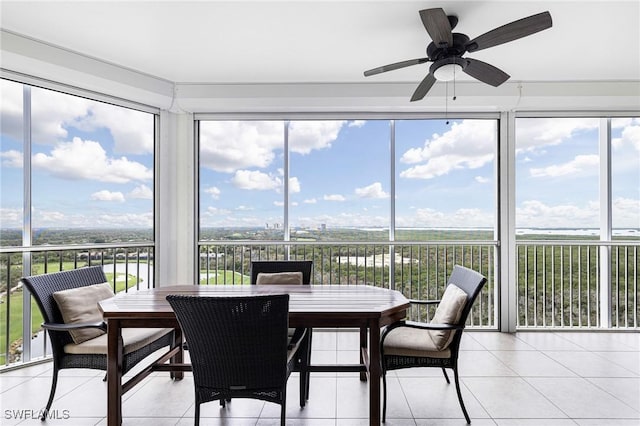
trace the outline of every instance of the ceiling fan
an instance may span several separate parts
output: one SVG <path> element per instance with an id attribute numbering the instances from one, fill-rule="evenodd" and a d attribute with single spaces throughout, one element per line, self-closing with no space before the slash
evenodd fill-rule
<path id="1" fill-rule="evenodd" d="M 427 57 L 407 60 L 371 69 L 364 72 L 365 77 L 414 65 L 428 62 L 432 62 L 427 75 L 420 83 L 411 97 L 411 101 L 422 100 L 437 80 L 450 81 L 458 70 L 482 82 L 496 87 L 505 82 L 511 76 L 494 66 L 479 60 L 462 57 L 466 52 L 471 53 L 522 38 L 546 29 L 552 27 L 552 18 L 548 11 L 517 20 L 496 28 L 473 39 L 464 34 L 451 32 L 458 22 L 458 18 L 453 15 L 447 16 L 442 8 L 432 8 L 419 11 L 423 25 L 432 40 L 427 47 L 426 51 Z"/>

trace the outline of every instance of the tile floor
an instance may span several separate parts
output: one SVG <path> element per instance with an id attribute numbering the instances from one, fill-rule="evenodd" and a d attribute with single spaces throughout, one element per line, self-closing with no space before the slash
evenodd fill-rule
<path id="1" fill-rule="evenodd" d="M 474 425 L 520 425 L 524 426 L 551 425 L 640 425 L 640 333 L 556 332 L 519 332 L 515 334 L 468 331 L 463 338 L 460 365 L 463 397 Z M 388 378 L 389 400 L 387 426 L 466 425 L 458 404 L 454 384 L 447 385 L 439 369 L 410 369 L 391 372 Z M 303 410 L 298 405 L 298 375 L 291 375 L 288 388 L 287 424 L 317 426 L 355 426 L 368 424 L 368 386 L 351 373 L 312 373 L 309 403 Z M 123 400 L 123 425 L 193 425 L 193 382 L 190 376 L 179 382 L 172 382 L 166 373 L 156 373 L 126 394 Z M 106 425 L 106 383 L 102 382 L 103 373 L 87 370 L 62 370 L 52 414 L 56 417 L 47 421 L 46 425 Z M 51 380 L 51 362 L 0 373 L 0 425 L 41 425 L 40 420 L 24 418 L 36 415 L 46 402 Z M 237 399 L 222 409 L 217 402 L 202 405 L 202 425 L 279 425 L 279 405 L 257 401 Z M 357 358 L 357 333 L 318 329 L 314 334 L 313 362 L 318 363 L 345 363 Z"/>

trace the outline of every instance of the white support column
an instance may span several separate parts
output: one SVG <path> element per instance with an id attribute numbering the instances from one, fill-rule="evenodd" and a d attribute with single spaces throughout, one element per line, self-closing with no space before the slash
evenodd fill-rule
<path id="1" fill-rule="evenodd" d="M 612 204 L 611 193 L 611 123 L 609 118 L 601 118 L 600 123 L 599 141 L 600 153 L 600 241 L 611 241 L 612 235 L 612 230 L 611 208 Z M 600 328 L 611 328 L 611 324 L 611 247 L 609 246 L 600 246 L 600 263 L 599 267 L 600 273 L 599 280 L 600 284 Z"/>
<path id="2" fill-rule="evenodd" d="M 498 238 L 501 244 L 498 250 L 499 262 L 496 258 L 496 264 L 500 266 L 499 274 L 496 278 L 497 289 L 496 294 L 496 303 L 499 303 L 499 329 L 504 332 L 515 332 L 517 324 L 518 291 L 517 274 L 517 256 L 515 240 L 515 119 L 514 113 L 502 112 L 500 118 L 498 164 L 499 191 L 498 196 L 499 219 L 498 228 Z"/>
<path id="3" fill-rule="evenodd" d="M 155 218 L 156 250 L 155 265 L 156 277 L 155 281 L 156 287 L 172 285 L 189 285 L 196 284 L 195 262 L 193 257 L 197 255 L 195 247 L 195 182 L 194 178 L 195 150 L 192 114 L 162 111 L 160 115 L 160 129 L 158 141 L 156 168 L 156 204 Z"/>

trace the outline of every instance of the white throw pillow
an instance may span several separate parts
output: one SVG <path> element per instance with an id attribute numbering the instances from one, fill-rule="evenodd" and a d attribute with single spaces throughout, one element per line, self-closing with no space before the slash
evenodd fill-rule
<path id="1" fill-rule="evenodd" d="M 258 273 L 256 281 L 256 284 L 261 285 L 292 284 L 296 284 L 300 285 L 303 284 L 303 275 L 301 271 L 295 272 L 266 273 Z"/>
<path id="2" fill-rule="evenodd" d="M 467 294 L 460 288 L 453 284 L 449 284 L 446 289 L 431 321 L 432 324 L 458 324 L 463 310 L 467 301 Z M 436 348 L 441 351 L 447 348 L 454 336 L 454 332 L 450 330 L 429 330 L 429 334 Z"/>
<path id="3" fill-rule="evenodd" d="M 109 283 L 101 283 L 60 291 L 53 293 L 53 297 L 56 302 L 66 324 L 81 323 L 96 323 L 103 320 L 102 314 L 98 306 L 98 302 L 115 296 Z M 101 335 L 106 332 L 97 328 L 83 328 L 69 331 L 75 343 L 78 344 Z"/>

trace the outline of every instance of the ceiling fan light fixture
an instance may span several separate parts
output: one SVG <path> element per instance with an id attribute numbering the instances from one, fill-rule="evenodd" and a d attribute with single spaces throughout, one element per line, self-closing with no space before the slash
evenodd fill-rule
<path id="1" fill-rule="evenodd" d="M 451 63 L 449 64 L 445 64 L 436 69 L 434 73 L 435 78 L 439 81 L 450 81 L 454 80 L 455 76 L 460 74 L 463 70 L 462 66 L 456 63 Z"/>

